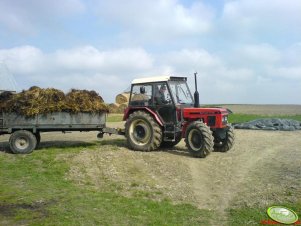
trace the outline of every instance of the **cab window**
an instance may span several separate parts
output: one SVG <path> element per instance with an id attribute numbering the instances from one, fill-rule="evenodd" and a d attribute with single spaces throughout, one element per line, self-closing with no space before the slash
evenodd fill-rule
<path id="1" fill-rule="evenodd" d="M 172 103 L 171 99 L 171 95 L 170 94 L 166 83 L 158 83 L 154 84 L 154 101 L 155 105 L 168 105 Z"/>
<path id="2" fill-rule="evenodd" d="M 133 85 L 132 89 L 132 93 L 131 97 L 130 102 L 129 104 L 132 106 L 147 106 L 151 105 L 152 99 L 152 85 Z"/>

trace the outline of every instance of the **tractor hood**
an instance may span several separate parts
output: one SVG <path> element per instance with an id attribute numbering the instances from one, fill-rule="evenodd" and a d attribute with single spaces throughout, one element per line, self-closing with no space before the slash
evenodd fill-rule
<path id="1" fill-rule="evenodd" d="M 223 108 L 184 108 L 183 110 L 183 114 L 184 118 L 191 118 L 192 116 L 203 115 L 228 115 L 229 113 L 227 109 Z"/>
<path id="2" fill-rule="evenodd" d="M 227 109 L 223 108 L 184 108 L 182 112 L 183 112 L 183 119 L 189 121 L 200 120 L 202 121 L 212 128 L 223 128 L 227 126 L 228 119 L 228 115 L 229 113 Z"/>

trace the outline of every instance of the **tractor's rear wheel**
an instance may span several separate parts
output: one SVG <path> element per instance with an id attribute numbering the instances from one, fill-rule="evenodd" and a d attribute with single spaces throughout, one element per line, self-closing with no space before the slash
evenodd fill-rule
<path id="1" fill-rule="evenodd" d="M 224 139 L 220 139 L 218 136 L 214 136 L 214 151 L 219 152 L 226 152 L 230 150 L 233 147 L 235 138 L 234 134 L 234 130 L 233 127 L 230 127 L 226 133 L 226 137 Z"/>
<path id="2" fill-rule="evenodd" d="M 169 148 L 173 147 L 179 143 L 181 141 L 182 137 L 182 133 L 177 133 L 175 137 L 175 141 L 162 141 L 161 146 L 159 147 L 164 148 Z"/>
<path id="3" fill-rule="evenodd" d="M 186 144 L 191 155 L 195 157 L 204 158 L 208 155 L 209 155 L 212 150 L 214 145 L 212 133 L 209 127 L 202 122 L 197 121 L 190 124 L 187 128 L 185 140 Z"/>
<path id="4" fill-rule="evenodd" d="M 143 111 L 136 111 L 130 115 L 125 125 L 125 132 L 127 140 L 128 145 L 131 149 L 139 151 L 151 151 L 155 150 L 160 147 L 162 140 L 162 132 L 161 128 L 151 115 Z"/>

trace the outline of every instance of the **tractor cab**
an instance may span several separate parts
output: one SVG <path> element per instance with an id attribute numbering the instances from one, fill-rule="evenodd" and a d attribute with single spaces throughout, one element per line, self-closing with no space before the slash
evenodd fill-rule
<path id="1" fill-rule="evenodd" d="M 196 136 L 191 136 L 187 138 L 188 134 L 188 129 L 192 130 L 194 123 L 198 126 L 206 127 L 206 133 L 210 133 L 210 137 L 211 141 L 207 149 L 213 148 L 213 141 L 212 134 L 218 143 L 227 137 L 228 126 L 227 119 L 228 113 L 226 109 L 218 108 L 201 108 L 195 103 L 195 99 L 192 95 L 187 84 L 187 77 L 160 76 L 160 77 L 139 78 L 132 81 L 130 98 L 128 107 L 125 111 L 124 118 L 126 122 L 126 130 L 129 146 L 136 150 L 141 150 L 156 149 L 145 143 L 153 138 L 152 132 L 153 128 L 152 122 L 156 123 L 156 128 L 160 129 L 160 138 L 158 142 L 160 147 L 171 147 L 178 143 L 183 138 L 188 141 L 190 140 L 190 146 L 199 146 L 199 135 L 197 134 L 200 128 L 195 128 Z M 200 148 L 195 148 L 201 152 L 195 151 L 197 157 L 203 157 L 206 155 L 204 151 L 200 151 Z M 136 119 L 132 123 L 132 118 Z M 194 139 L 195 144 L 191 143 Z"/>
<path id="2" fill-rule="evenodd" d="M 146 107 L 155 112 L 163 123 L 173 123 L 177 120 L 176 113 L 176 109 L 180 108 L 189 107 L 193 107 L 194 101 L 186 82 L 187 78 L 183 77 L 177 77 L 164 76 L 160 77 L 156 77 L 137 79 L 133 80 L 132 85 L 129 106 L 133 108 Z"/>

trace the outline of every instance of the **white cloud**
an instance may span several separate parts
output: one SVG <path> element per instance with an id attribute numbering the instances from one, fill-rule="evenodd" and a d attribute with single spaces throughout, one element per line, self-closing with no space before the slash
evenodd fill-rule
<path id="1" fill-rule="evenodd" d="M 272 67 L 268 68 L 267 72 L 267 76 L 271 78 L 283 80 L 295 82 L 299 82 L 301 84 L 301 66 L 289 67 L 279 66 L 281 67 Z M 300 87 L 301 90 L 301 85 Z"/>
<path id="2" fill-rule="evenodd" d="M 48 24 L 57 23 L 58 18 L 67 16 L 71 14 L 83 12 L 85 9 L 85 7 L 81 0 L 67 0 L 56 2 L 51 1 L 53 0 L 30 0 L 22 1 L 0 0 L 0 27 L 1 25 L 5 28 L 13 32 L 24 34 L 30 34 L 34 33 L 38 30 L 37 27 L 42 27 Z"/>
<path id="3" fill-rule="evenodd" d="M 221 63 L 219 58 L 218 57 L 211 54 L 205 50 L 203 49 L 183 49 L 179 51 L 172 51 L 166 54 L 162 60 L 172 65 L 176 65 L 178 71 L 187 71 L 187 68 L 190 68 L 190 70 L 196 70 L 199 68 L 210 68 L 219 66 Z"/>
<path id="4" fill-rule="evenodd" d="M 265 43 L 258 44 L 238 44 L 233 47 L 235 49 L 223 54 L 225 54 L 223 58 L 225 62 L 233 67 L 246 67 L 251 68 L 254 70 L 272 65 L 279 63 L 283 63 L 285 56 L 285 51 L 277 48 L 269 44 Z M 292 53 L 288 53 L 289 57 Z"/>
<path id="5" fill-rule="evenodd" d="M 275 63 L 281 59 L 281 54 L 279 50 L 268 44 L 259 44 L 257 45 L 244 45 L 239 51 L 239 56 L 241 59 L 242 57 L 245 62 L 260 63 Z"/>
<path id="6" fill-rule="evenodd" d="M 292 65 L 292 66 L 296 65 L 300 65 L 301 63 L 301 42 L 297 42 L 299 43 L 294 43 L 290 46 L 289 47 L 284 53 L 283 62 L 284 64 L 289 66 Z"/>
<path id="7" fill-rule="evenodd" d="M 92 46 L 86 46 L 67 50 L 57 50 L 53 57 L 57 64 L 64 68 L 71 70 L 99 70 L 103 72 L 111 73 L 115 71 L 127 73 L 134 70 L 135 71 L 144 70 L 150 68 L 152 65 L 152 59 L 150 55 L 140 48 L 129 48 L 106 51 L 101 51 Z"/>
<path id="8" fill-rule="evenodd" d="M 103 98 L 111 100 L 115 92 L 122 92 L 130 83 L 131 79 L 139 74 L 152 69 L 153 60 L 151 55 L 141 48 L 131 48 L 102 51 L 92 46 L 86 46 L 70 49 L 58 50 L 52 53 L 45 53 L 33 46 L 23 46 L 9 49 L 0 49 L 0 61 L 6 64 L 9 69 L 15 76 L 18 84 L 23 86 L 19 88 L 28 88 L 29 86 L 36 85 L 44 87 L 56 87 L 66 91 L 71 88 L 94 89 L 100 91 L 107 90 Z"/>
<path id="9" fill-rule="evenodd" d="M 113 102 L 115 96 L 129 86 L 132 79 L 137 77 L 146 76 L 172 75 L 189 77 L 189 85 L 194 91 L 193 78 L 193 72 L 198 71 L 198 80 L 201 103 L 300 103 L 301 96 L 295 87 L 301 87 L 301 69 L 299 64 L 287 65 L 280 60 L 288 56 L 291 50 L 280 51 L 270 46 L 263 45 L 263 50 L 259 49 L 260 45 L 244 47 L 250 61 L 258 62 L 256 58 L 262 54 L 262 64 L 267 66 L 260 69 L 243 65 L 230 65 L 225 58 L 204 49 L 185 49 L 167 52 L 163 54 L 151 54 L 142 48 L 124 48 L 109 50 L 101 50 L 91 46 L 85 46 L 69 49 L 59 49 L 51 53 L 46 53 L 33 46 L 24 46 L 8 49 L 0 49 L 0 62 L 4 62 L 15 76 L 20 88 L 28 88 L 33 85 L 44 87 L 55 87 L 66 91 L 71 88 L 92 89 L 100 93 L 107 102 Z M 271 61 L 268 54 L 276 51 L 277 58 Z M 282 91 L 280 100 L 278 96 L 280 86 Z M 230 52 L 228 57 L 233 56 Z"/>
<path id="10" fill-rule="evenodd" d="M 135 38 L 143 37 L 143 39 L 152 40 L 166 40 L 170 38 L 174 38 L 180 36 L 194 35 L 208 32 L 211 28 L 212 22 L 214 15 L 212 9 L 208 7 L 201 2 L 195 2 L 189 7 L 184 6 L 176 0 L 148 0 L 144 1 L 134 0 L 125 1 L 115 0 L 109 1 L 97 1 L 96 10 L 99 16 L 114 23 L 117 23 L 123 26 L 125 34 Z"/>
<path id="11" fill-rule="evenodd" d="M 301 18 L 301 1 L 297 0 L 263 0 L 251 0 L 253 1 L 245 0 L 234 0 L 232 1 L 228 1 L 225 3 L 223 12 L 222 16 L 222 20 L 227 28 L 238 34 L 241 33 L 247 33 L 252 35 L 255 31 L 262 33 L 260 34 L 272 35 L 271 33 L 277 34 L 288 35 L 287 32 L 300 34 Z"/>
<path id="12" fill-rule="evenodd" d="M 43 61 L 44 55 L 41 50 L 35 47 L 31 46 L 20 46 L 22 47 L 17 47 L 9 49 L 0 49 L 0 62 L 5 63 L 10 70 L 14 73 L 21 74 L 26 74 L 33 73 L 40 69 L 41 64 L 43 64 Z"/>

